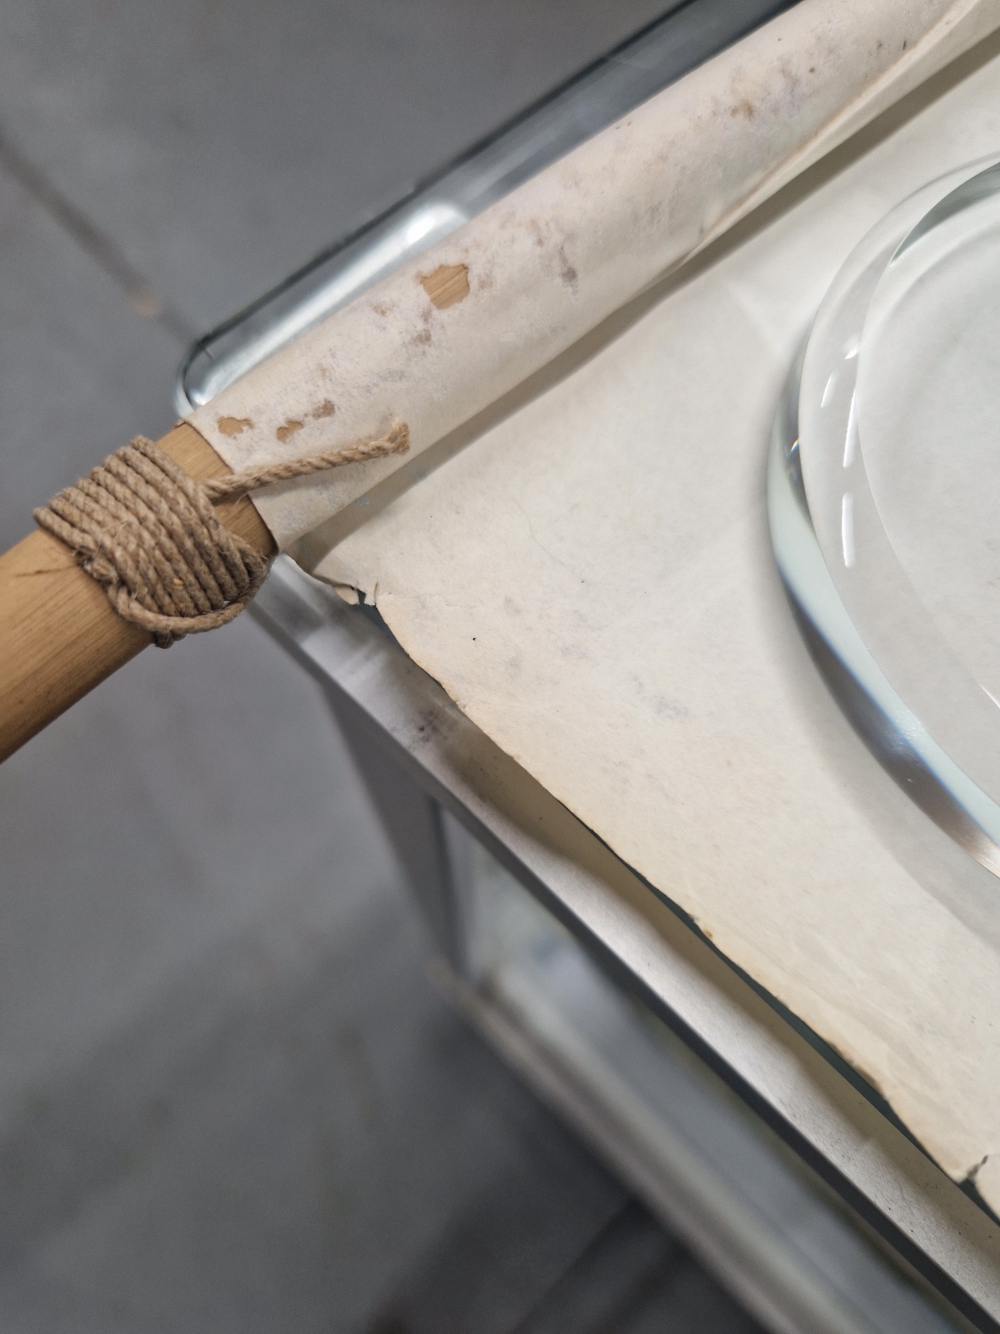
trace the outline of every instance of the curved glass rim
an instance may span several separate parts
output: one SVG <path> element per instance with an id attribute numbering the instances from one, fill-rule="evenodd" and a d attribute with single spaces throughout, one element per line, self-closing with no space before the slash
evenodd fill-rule
<path id="1" fill-rule="evenodd" d="M 995 876 L 1000 876 L 1000 805 L 990 794 L 947 726 L 894 670 L 896 664 L 856 591 L 857 574 L 845 554 L 843 530 L 834 534 L 832 507 L 822 515 L 826 531 L 817 529 L 816 496 L 836 463 L 808 438 L 817 402 L 841 394 L 838 423 L 841 460 L 855 462 L 853 492 L 867 484 L 857 433 L 858 353 L 868 311 L 878 284 L 892 263 L 960 212 L 1000 192 L 1000 153 L 956 169 L 921 188 L 886 215 L 852 252 L 830 287 L 790 376 L 773 426 L 767 480 L 769 525 L 776 562 L 809 650 L 843 712 L 881 765 L 916 804 L 966 852 Z M 987 695 L 950 650 L 912 589 L 907 616 L 920 618 L 921 650 L 929 644 L 951 687 L 974 702 L 978 721 L 985 717 L 1000 740 L 1000 714 L 990 714 Z M 836 347 L 843 364 L 831 370 L 832 347 Z M 908 581 L 900 566 L 896 592 Z M 896 561 L 886 540 L 883 559 Z"/>

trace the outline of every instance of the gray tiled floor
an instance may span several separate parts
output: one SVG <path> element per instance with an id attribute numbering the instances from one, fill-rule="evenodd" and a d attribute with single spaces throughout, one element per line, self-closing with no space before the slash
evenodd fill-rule
<path id="1" fill-rule="evenodd" d="M 214 636 L 143 655 L 0 769 L 0 1325 L 6 1330 L 363 1331 L 746 1330 L 751 1324 L 442 1005 L 425 981 L 426 943 L 348 758 L 313 688 L 248 619 Z M 170 383 L 187 331 L 200 331 L 272 283 L 350 224 L 657 11 L 664 0 L 498 0 L 487 6 L 448 0 L 169 0 L 9 0 L 0 11 L 0 541 L 5 547 L 29 529 L 31 507 L 138 429 L 154 436 L 170 424 Z M 160 295 L 141 315 L 124 289 L 137 277 Z"/>

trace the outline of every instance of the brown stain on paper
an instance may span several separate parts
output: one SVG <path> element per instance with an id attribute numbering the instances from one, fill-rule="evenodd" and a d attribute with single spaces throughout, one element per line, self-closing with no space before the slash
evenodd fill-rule
<path id="1" fill-rule="evenodd" d="M 459 303 L 469 295 L 470 290 L 467 264 L 442 265 L 432 273 L 421 277 L 420 282 L 435 307 L 440 310 Z"/>
<path id="2" fill-rule="evenodd" d="M 560 280 L 576 294 L 578 284 L 578 273 L 576 268 L 569 262 L 564 244 L 559 247 L 558 255 L 561 267 L 560 272 Z"/>
<path id="3" fill-rule="evenodd" d="M 243 430 L 252 428 L 253 422 L 249 419 L 245 418 L 225 417 L 218 418 L 217 426 L 220 433 L 227 437 L 233 437 L 241 433 Z"/>
<path id="4" fill-rule="evenodd" d="M 275 434 L 278 441 L 284 443 L 293 435 L 304 429 L 305 423 L 302 419 L 289 418 L 275 430 Z M 332 417 L 336 411 L 335 405 L 330 399 L 326 399 L 308 415 L 315 420 L 320 420 Z"/>
<path id="5" fill-rule="evenodd" d="M 290 419 L 277 428 L 276 432 L 276 436 L 279 442 L 283 443 L 289 439 L 295 433 L 303 429 L 304 423 L 300 420 Z"/>

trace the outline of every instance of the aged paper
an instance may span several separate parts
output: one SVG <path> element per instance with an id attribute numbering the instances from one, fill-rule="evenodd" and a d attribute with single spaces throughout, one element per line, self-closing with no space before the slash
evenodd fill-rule
<path id="1" fill-rule="evenodd" d="M 396 419 L 408 423 L 412 458 L 520 384 L 667 270 L 701 247 L 882 109 L 1000 24 L 1000 0 L 803 0 L 586 142 L 193 412 L 189 420 L 235 470 L 381 437 Z M 404 464 L 394 456 L 275 487 L 252 498 L 282 549 Z"/>
<path id="2" fill-rule="evenodd" d="M 837 753 L 859 747 L 820 689 L 804 703 L 812 673 L 773 571 L 764 516 L 765 457 L 772 418 L 789 364 L 830 279 L 850 248 L 889 207 L 932 176 L 1000 146 L 1000 43 L 993 39 L 820 167 L 699 261 L 613 319 L 526 391 L 521 403 L 460 448 L 444 449 L 425 477 L 353 532 L 336 520 L 302 544 L 298 556 L 326 579 L 365 590 L 408 652 L 441 682 L 469 716 L 658 889 L 692 915 L 719 948 L 864 1071 L 939 1163 L 958 1180 L 974 1174 L 986 1199 L 1000 1208 L 1000 932 L 996 881 L 956 850 L 915 811 L 902 839 L 887 835 L 865 787 L 855 787 Z"/>

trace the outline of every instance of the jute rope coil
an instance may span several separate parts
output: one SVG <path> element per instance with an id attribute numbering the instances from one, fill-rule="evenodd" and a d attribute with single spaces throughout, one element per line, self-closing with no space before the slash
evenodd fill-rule
<path id="1" fill-rule="evenodd" d="M 149 631 L 162 648 L 189 634 L 211 630 L 232 620 L 249 604 L 265 578 L 270 562 L 251 545 L 225 527 L 214 513 L 213 504 L 283 481 L 409 449 L 407 424 L 397 421 L 385 437 L 316 455 L 198 482 L 152 441 L 139 436 L 33 514 L 37 523 L 73 550 L 82 568 L 104 588 L 117 614 Z"/>

